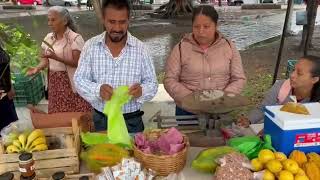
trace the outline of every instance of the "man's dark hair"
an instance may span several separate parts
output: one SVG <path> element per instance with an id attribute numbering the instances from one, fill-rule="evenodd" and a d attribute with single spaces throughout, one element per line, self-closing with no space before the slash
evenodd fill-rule
<path id="1" fill-rule="evenodd" d="M 130 17 L 130 5 L 128 1 L 129 0 L 103 0 L 102 5 L 102 12 L 104 16 L 104 12 L 107 7 L 112 6 L 119 10 L 126 9 L 127 9 L 128 13 L 128 17 Z"/>
<path id="2" fill-rule="evenodd" d="M 204 15 L 208 17 L 216 24 L 217 24 L 219 17 L 218 13 L 217 12 L 213 6 L 205 5 L 201 5 L 197 7 L 193 10 L 192 23 L 193 23 L 195 19 L 198 15 Z"/>

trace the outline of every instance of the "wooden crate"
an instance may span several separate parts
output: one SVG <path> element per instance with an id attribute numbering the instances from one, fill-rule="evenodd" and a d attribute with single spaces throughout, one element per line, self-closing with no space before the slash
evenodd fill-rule
<path id="1" fill-rule="evenodd" d="M 81 176 L 85 176 L 89 177 L 89 180 L 94 180 L 95 178 L 95 174 L 93 173 L 90 173 L 86 174 L 74 174 L 66 175 L 65 179 L 68 180 L 79 180 L 79 178 L 83 177 Z M 50 178 L 38 178 L 38 180 L 50 180 Z"/>
<path id="2" fill-rule="evenodd" d="M 65 127 L 42 129 L 46 137 L 49 150 L 38 152 L 33 152 L 33 157 L 35 161 L 35 165 L 36 173 L 38 177 L 49 177 L 56 172 L 61 171 L 65 172 L 66 174 L 70 174 L 79 173 L 79 169 L 80 161 L 79 163 L 80 140 L 80 132 L 79 121 L 76 119 L 72 119 L 72 127 Z M 20 154 L 6 154 L 4 145 L 0 142 L 0 174 L 7 172 L 13 172 L 16 178 L 21 176 L 18 169 L 19 165 L 19 160 L 18 158 Z"/>

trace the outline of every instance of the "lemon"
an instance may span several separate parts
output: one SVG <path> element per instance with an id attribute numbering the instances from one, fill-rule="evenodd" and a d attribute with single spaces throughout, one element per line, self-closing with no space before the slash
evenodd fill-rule
<path id="1" fill-rule="evenodd" d="M 269 171 L 273 173 L 277 173 L 281 171 L 283 167 L 280 161 L 278 160 L 271 160 L 267 162 L 266 167 Z"/>
<path id="2" fill-rule="evenodd" d="M 286 160 L 282 162 L 283 164 L 284 169 L 289 171 L 293 174 L 297 174 L 300 168 L 299 167 L 298 163 L 296 161 L 289 159 Z"/>
<path id="3" fill-rule="evenodd" d="M 263 180 L 275 180 L 275 178 L 274 174 L 267 170 L 266 169 L 263 176 Z"/>
<path id="4" fill-rule="evenodd" d="M 275 159 L 275 155 L 274 154 L 271 150 L 265 149 L 264 149 L 260 151 L 258 155 L 258 158 L 260 162 L 264 164 L 271 160 Z"/>
<path id="5" fill-rule="evenodd" d="M 294 180 L 309 180 L 308 176 L 304 175 L 296 175 Z"/>
<path id="6" fill-rule="evenodd" d="M 281 180 L 294 180 L 294 177 L 292 173 L 286 170 L 284 170 L 280 172 L 279 177 L 278 179 Z"/>
<path id="7" fill-rule="evenodd" d="M 298 175 L 302 176 L 306 175 L 304 170 L 300 168 L 299 169 L 296 175 Z"/>
<path id="8" fill-rule="evenodd" d="M 275 159 L 280 160 L 278 161 L 283 161 L 287 159 L 287 157 L 284 153 L 280 152 L 275 152 L 274 155 L 275 155 Z"/>
<path id="9" fill-rule="evenodd" d="M 259 158 L 256 158 L 251 160 L 251 164 L 253 169 L 252 170 L 256 172 L 259 171 L 261 171 L 263 168 L 263 164 L 257 159 Z"/>

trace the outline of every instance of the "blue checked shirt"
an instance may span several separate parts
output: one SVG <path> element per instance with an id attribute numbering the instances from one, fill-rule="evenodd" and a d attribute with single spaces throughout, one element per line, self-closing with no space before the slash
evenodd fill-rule
<path id="1" fill-rule="evenodd" d="M 157 92 L 158 85 L 154 68 L 153 62 L 144 45 L 141 41 L 134 37 L 128 32 L 127 42 L 125 46 L 118 57 L 114 58 L 105 43 L 105 32 L 88 40 L 85 44 L 80 57 L 79 64 L 74 76 L 75 87 L 76 87 L 78 93 L 94 107 L 94 108 L 102 113 L 105 103 L 100 96 L 100 86 L 103 84 L 108 84 L 114 88 L 124 85 L 130 86 L 136 83 L 141 84 L 142 90 L 142 96 L 136 99 L 133 99 L 123 106 L 123 113 L 130 113 L 139 110 L 144 102 L 151 100 Z"/>

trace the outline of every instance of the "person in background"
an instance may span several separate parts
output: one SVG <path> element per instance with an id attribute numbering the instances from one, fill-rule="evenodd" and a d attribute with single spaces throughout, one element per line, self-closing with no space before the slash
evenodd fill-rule
<path id="1" fill-rule="evenodd" d="M 6 65 L 10 64 L 10 58 L 9 56 L 0 45 L 0 69 L 3 71 L 0 71 L 0 77 L 1 75 L 0 84 L 0 131 L 11 123 L 17 120 L 18 120 L 18 118 L 13 100 L 13 98 L 15 94 L 13 87 L 11 83 L 10 71 L 10 67 Z M 7 86 L 7 88 L 1 87 L 3 86 Z M 3 90 L 5 89 L 10 89 L 8 90 Z M 5 66 L 6 67 L 1 67 L 1 66 Z"/>
<path id="2" fill-rule="evenodd" d="M 251 111 L 248 117 L 242 117 L 238 119 L 237 124 L 243 127 L 249 127 L 250 124 L 263 123 L 264 114 L 262 109 L 266 106 L 277 105 L 283 105 L 291 101 L 290 96 L 296 96 L 298 103 L 316 102 L 320 102 L 320 57 L 312 56 L 306 56 L 299 59 L 299 60 L 295 66 L 295 70 L 290 74 L 290 79 L 277 81 L 267 93 L 264 98 L 261 104 L 258 108 Z"/>
<path id="3" fill-rule="evenodd" d="M 48 113 L 69 112 L 88 112 L 92 110 L 91 105 L 79 96 L 74 87 L 73 78 L 75 70 L 78 65 L 80 54 L 84 44 L 84 40 L 80 34 L 76 33 L 77 30 L 74 21 L 66 8 L 58 6 L 55 6 L 48 9 L 48 24 L 52 32 L 48 34 L 44 39 L 44 41 L 41 46 L 42 50 L 41 63 L 36 67 L 30 68 L 27 74 L 32 75 L 38 73 L 48 67 Z"/>
<path id="4" fill-rule="evenodd" d="M 144 44 L 128 32 L 130 12 L 129 4 L 127 0 L 105 0 L 102 5 L 102 9 L 104 24 L 106 31 L 99 35 L 90 39 L 86 43 L 80 58 L 80 63 L 74 77 L 75 84 L 78 91 L 81 96 L 91 103 L 94 108 L 93 117 L 94 124 L 96 131 L 102 131 L 107 129 L 107 118 L 102 112 L 106 101 L 110 100 L 114 89 L 124 85 L 129 86 L 129 94 L 133 97 L 131 101 L 124 105 L 123 109 L 124 117 L 129 133 L 135 133 L 144 131 L 144 125 L 142 119 L 143 112 L 140 109 L 144 102 L 151 100 L 155 95 L 157 91 L 158 85 L 152 60 Z"/>
<path id="5" fill-rule="evenodd" d="M 241 59 L 239 52 L 233 43 L 218 31 L 218 12 L 211 6 L 199 6 L 193 10 L 192 25 L 192 33 L 185 35 L 182 39 L 173 49 L 166 62 L 165 71 L 164 87 L 176 103 L 176 116 L 189 115 L 193 115 L 193 113 L 188 110 L 188 107 L 182 107 L 182 101 L 184 97 L 196 91 L 207 90 L 220 90 L 234 94 L 239 94 L 242 90 L 246 82 L 246 78 L 244 72 Z"/>

